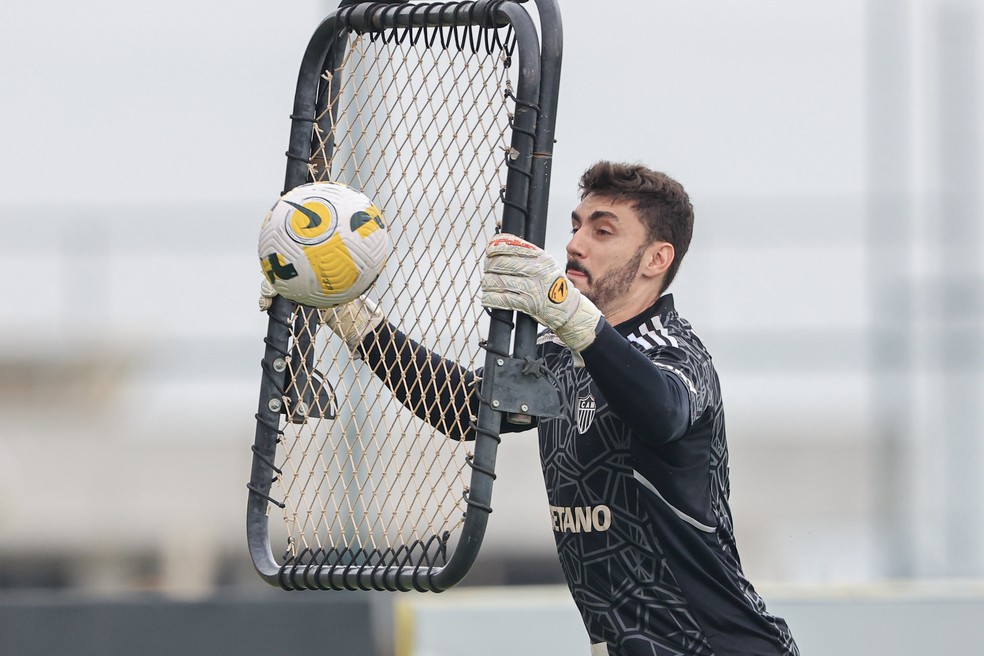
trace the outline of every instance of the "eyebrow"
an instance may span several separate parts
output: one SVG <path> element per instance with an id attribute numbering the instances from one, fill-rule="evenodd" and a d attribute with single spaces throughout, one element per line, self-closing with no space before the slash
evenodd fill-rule
<path id="1" fill-rule="evenodd" d="M 610 219 L 616 222 L 620 222 L 619 217 L 613 212 L 605 210 L 596 210 L 590 214 L 587 218 L 589 222 L 604 218 Z M 578 215 L 576 210 L 574 210 L 571 215 L 572 219 L 583 221 Z"/>

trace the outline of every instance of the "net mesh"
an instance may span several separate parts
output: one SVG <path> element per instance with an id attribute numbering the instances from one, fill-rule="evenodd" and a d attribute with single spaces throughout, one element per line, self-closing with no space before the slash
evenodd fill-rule
<path id="1" fill-rule="evenodd" d="M 489 321 L 477 300 L 482 253 L 500 218 L 512 111 L 511 31 L 460 27 L 405 30 L 373 35 L 350 34 L 342 63 L 324 71 L 325 101 L 313 127 L 313 150 L 309 166 L 311 179 L 341 181 L 363 191 L 381 208 L 395 248 L 386 268 L 368 295 L 378 302 L 388 320 L 417 341 L 472 370 L 478 365 Z M 444 563 L 466 512 L 469 443 L 452 440 L 415 417 L 320 320 L 316 311 L 298 307 L 293 317 L 292 355 L 286 362 L 293 385 L 287 390 L 277 466 L 282 473 L 274 484 L 284 502 L 282 533 L 286 562 L 311 564 Z"/>

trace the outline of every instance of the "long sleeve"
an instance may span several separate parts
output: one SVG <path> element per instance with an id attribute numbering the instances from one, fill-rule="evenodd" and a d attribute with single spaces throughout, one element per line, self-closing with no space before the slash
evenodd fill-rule
<path id="1" fill-rule="evenodd" d="M 474 440 L 474 433 L 470 426 L 472 417 L 477 415 L 479 400 L 473 389 L 478 379 L 475 373 L 430 351 L 387 323 L 383 323 L 376 331 L 367 335 L 361 345 L 365 360 L 374 372 L 403 404 L 418 417 L 454 440 Z"/>
<path id="2" fill-rule="evenodd" d="M 632 427 L 633 431 L 644 441 L 651 444 L 665 443 L 680 438 L 689 426 L 691 405 L 687 389 L 682 380 L 672 372 L 658 365 L 605 322 L 593 343 L 581 352 L 587 369 L 608 403 L 620 418 Z"/>

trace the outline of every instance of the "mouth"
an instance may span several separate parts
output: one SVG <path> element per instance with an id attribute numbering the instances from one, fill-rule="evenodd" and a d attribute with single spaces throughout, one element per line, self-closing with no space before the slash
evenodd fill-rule
<path id="1" fill-rule="evenodd" d="M 582 265 L 575 261 L 568 261 L 566 267 L 566 276 L 573 281 L 576 280 L 583 280 L 589 283 L 591 282 L 591 275 Z"/>

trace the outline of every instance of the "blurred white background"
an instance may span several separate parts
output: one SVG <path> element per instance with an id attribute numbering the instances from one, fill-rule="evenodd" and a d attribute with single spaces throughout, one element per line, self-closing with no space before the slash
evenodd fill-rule
<path id="1" fill-rule="evenodd" d="M 823 3 L 562 0 L 565 53 L 547 247 L 561 256 L 580 172 L 598 158 L 639 161 L 672 174 L 686 185 L 698 212 L 694 243 L 673 289 L 679 307 L 714 353 L 725 391 L 732 459 L 732 503 L 743 561 L 753 581 L 820 583 L 984 576 L 982 233 L 984 9 L 974 0 L 829 0 Z M 196 596 L 223 586 L 265 587 L 251 572 L 244 536 L 245 501 L 266 317 L 256 310 L 255 238 L 261 218 L 281 190 L 295 77 L 307 38 L 335 3 L 311 0 L 138 3 L 14 0 L 0 6 L 0 241 L 6 273 L 0 328 L 0 588 L 65 587 L 107 592 L 146 589 Z M 493 516 L 476 581 L 514 582 L 522 562 L 553 563 L 551 534 L 533 436 L 513 436 L 500 449 Z"/>

